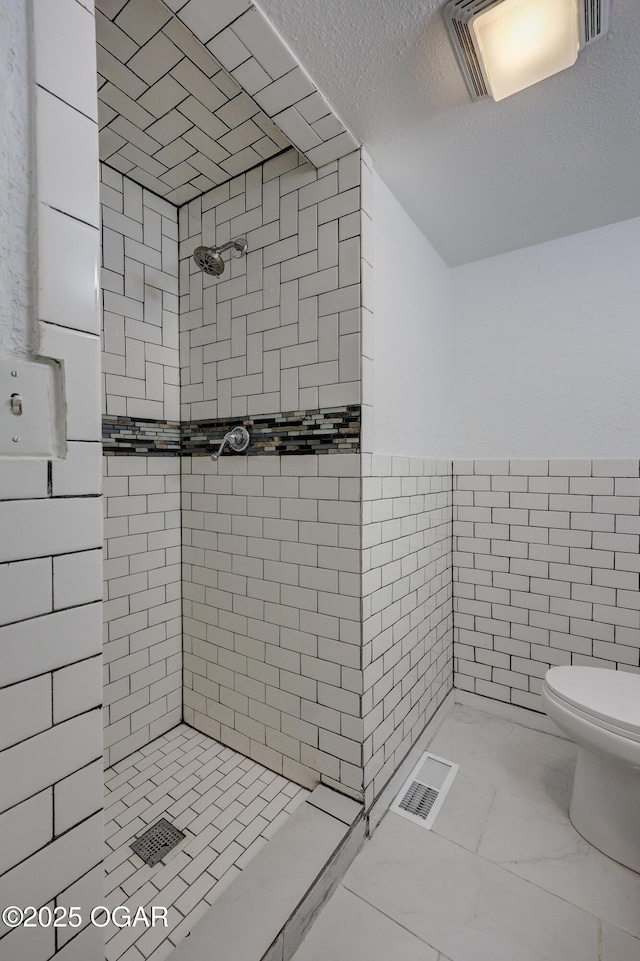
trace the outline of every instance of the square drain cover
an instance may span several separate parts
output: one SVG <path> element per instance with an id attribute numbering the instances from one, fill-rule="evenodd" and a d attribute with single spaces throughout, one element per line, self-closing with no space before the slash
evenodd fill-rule
<path id="1" fill-rule="evenodd" d="M 153 825 L 130 845 L 131 849 L 148 864 L 153 866 L 163 859 L 186 835 L 163 818 Z"/>

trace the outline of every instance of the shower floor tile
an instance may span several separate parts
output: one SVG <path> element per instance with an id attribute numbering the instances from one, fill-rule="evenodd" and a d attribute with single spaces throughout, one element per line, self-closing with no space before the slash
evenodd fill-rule
<path id="1" fill-rule="evenodd" d="M 145 927 L 144 923 L 122 928 L 111 925 L 105 929 L 106 961 L 163 961 L 213 903 L 310 792 L 185 725 L 181 725 L 105 771 L 105 905 L 111 909 L 122 904 L 134 912 L 139 907 L 167 907 L 167 926 Z M 159 863 L 151 868 L 131 850 L 130 843 L 163 816 L 187 836 Z"/>

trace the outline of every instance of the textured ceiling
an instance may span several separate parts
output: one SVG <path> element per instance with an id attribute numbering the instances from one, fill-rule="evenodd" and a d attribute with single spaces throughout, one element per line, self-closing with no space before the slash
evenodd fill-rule
<path id="1" fill-rule="evenodd" d="M 259 4 L 355 137 L 367 147 L 382 178 L 449 264 L 463 263 L 640 215 L 640 5 L 637 0 L 612 0 L 610 34 L 581 53 L 573 68 L 496 105 L 492 100 L 471 102 L 452 53 L 440 13 L 444 0 L 404 0 L 390 4 L 378 0 L 259 0 Z"/>

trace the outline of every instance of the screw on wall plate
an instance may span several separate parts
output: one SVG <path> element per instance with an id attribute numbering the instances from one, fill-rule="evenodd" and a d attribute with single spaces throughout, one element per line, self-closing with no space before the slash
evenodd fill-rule
<path id="1" fill-rule="evenodd" d="M 18 443 L 20 441 L 20 437 L 18 436 L 14 436 L 12 439 L 12 440 L 14 443 Z"/>
<path id="2" fill-rule="evenodd" d="M 11 372 L 11 376 L 13 377 L 17 377 L 18 375 L 18 371 L 16 370 L 12 370 Z"/>

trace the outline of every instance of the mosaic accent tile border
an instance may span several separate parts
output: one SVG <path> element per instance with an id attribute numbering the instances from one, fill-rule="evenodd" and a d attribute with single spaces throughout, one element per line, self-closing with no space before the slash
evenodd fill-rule
<path id="1" fill-rule="evenodd" d="M 125 416 L 109 417 L 102 418 L 102 431 L 103 453 L 107 455 L 136 455 L 145 454 L 153 456 L 179 456 L 181 452 L 181 425 L 177 422 L 140 418 L 130 418 Z"/>
<path id="2" fill-rule="evenodd" d="M 251 436 L 247 455 L 353 453 L 359 453 L 361 415 L 360 404 L 324 409 L 249 416 L 241 418 L 215 419 L 188 422 L 181 425 L 174 422 L 122 417 L 103 417 L 103 450 L 106 455 L 138 455 L 143 454 L 167 456 L 189 455 L 206 456 L 215 450 L 225 433 L 239 425 L 247 427 Z"/>
<path id="3" fill-rule="evenodd" d="M 249 431 L 251 439 L 247 455 L 288 454 L 357 453 L 360 449 L 360 405 L 352 405 L 325 409 L 273 414 L 255 415 L 251 417 L 197 421 L 184 424 L 182 438 L 183 454 L 205 455 L 211 453 L 227 431 L 238 425 L 244 425 Z"/>

